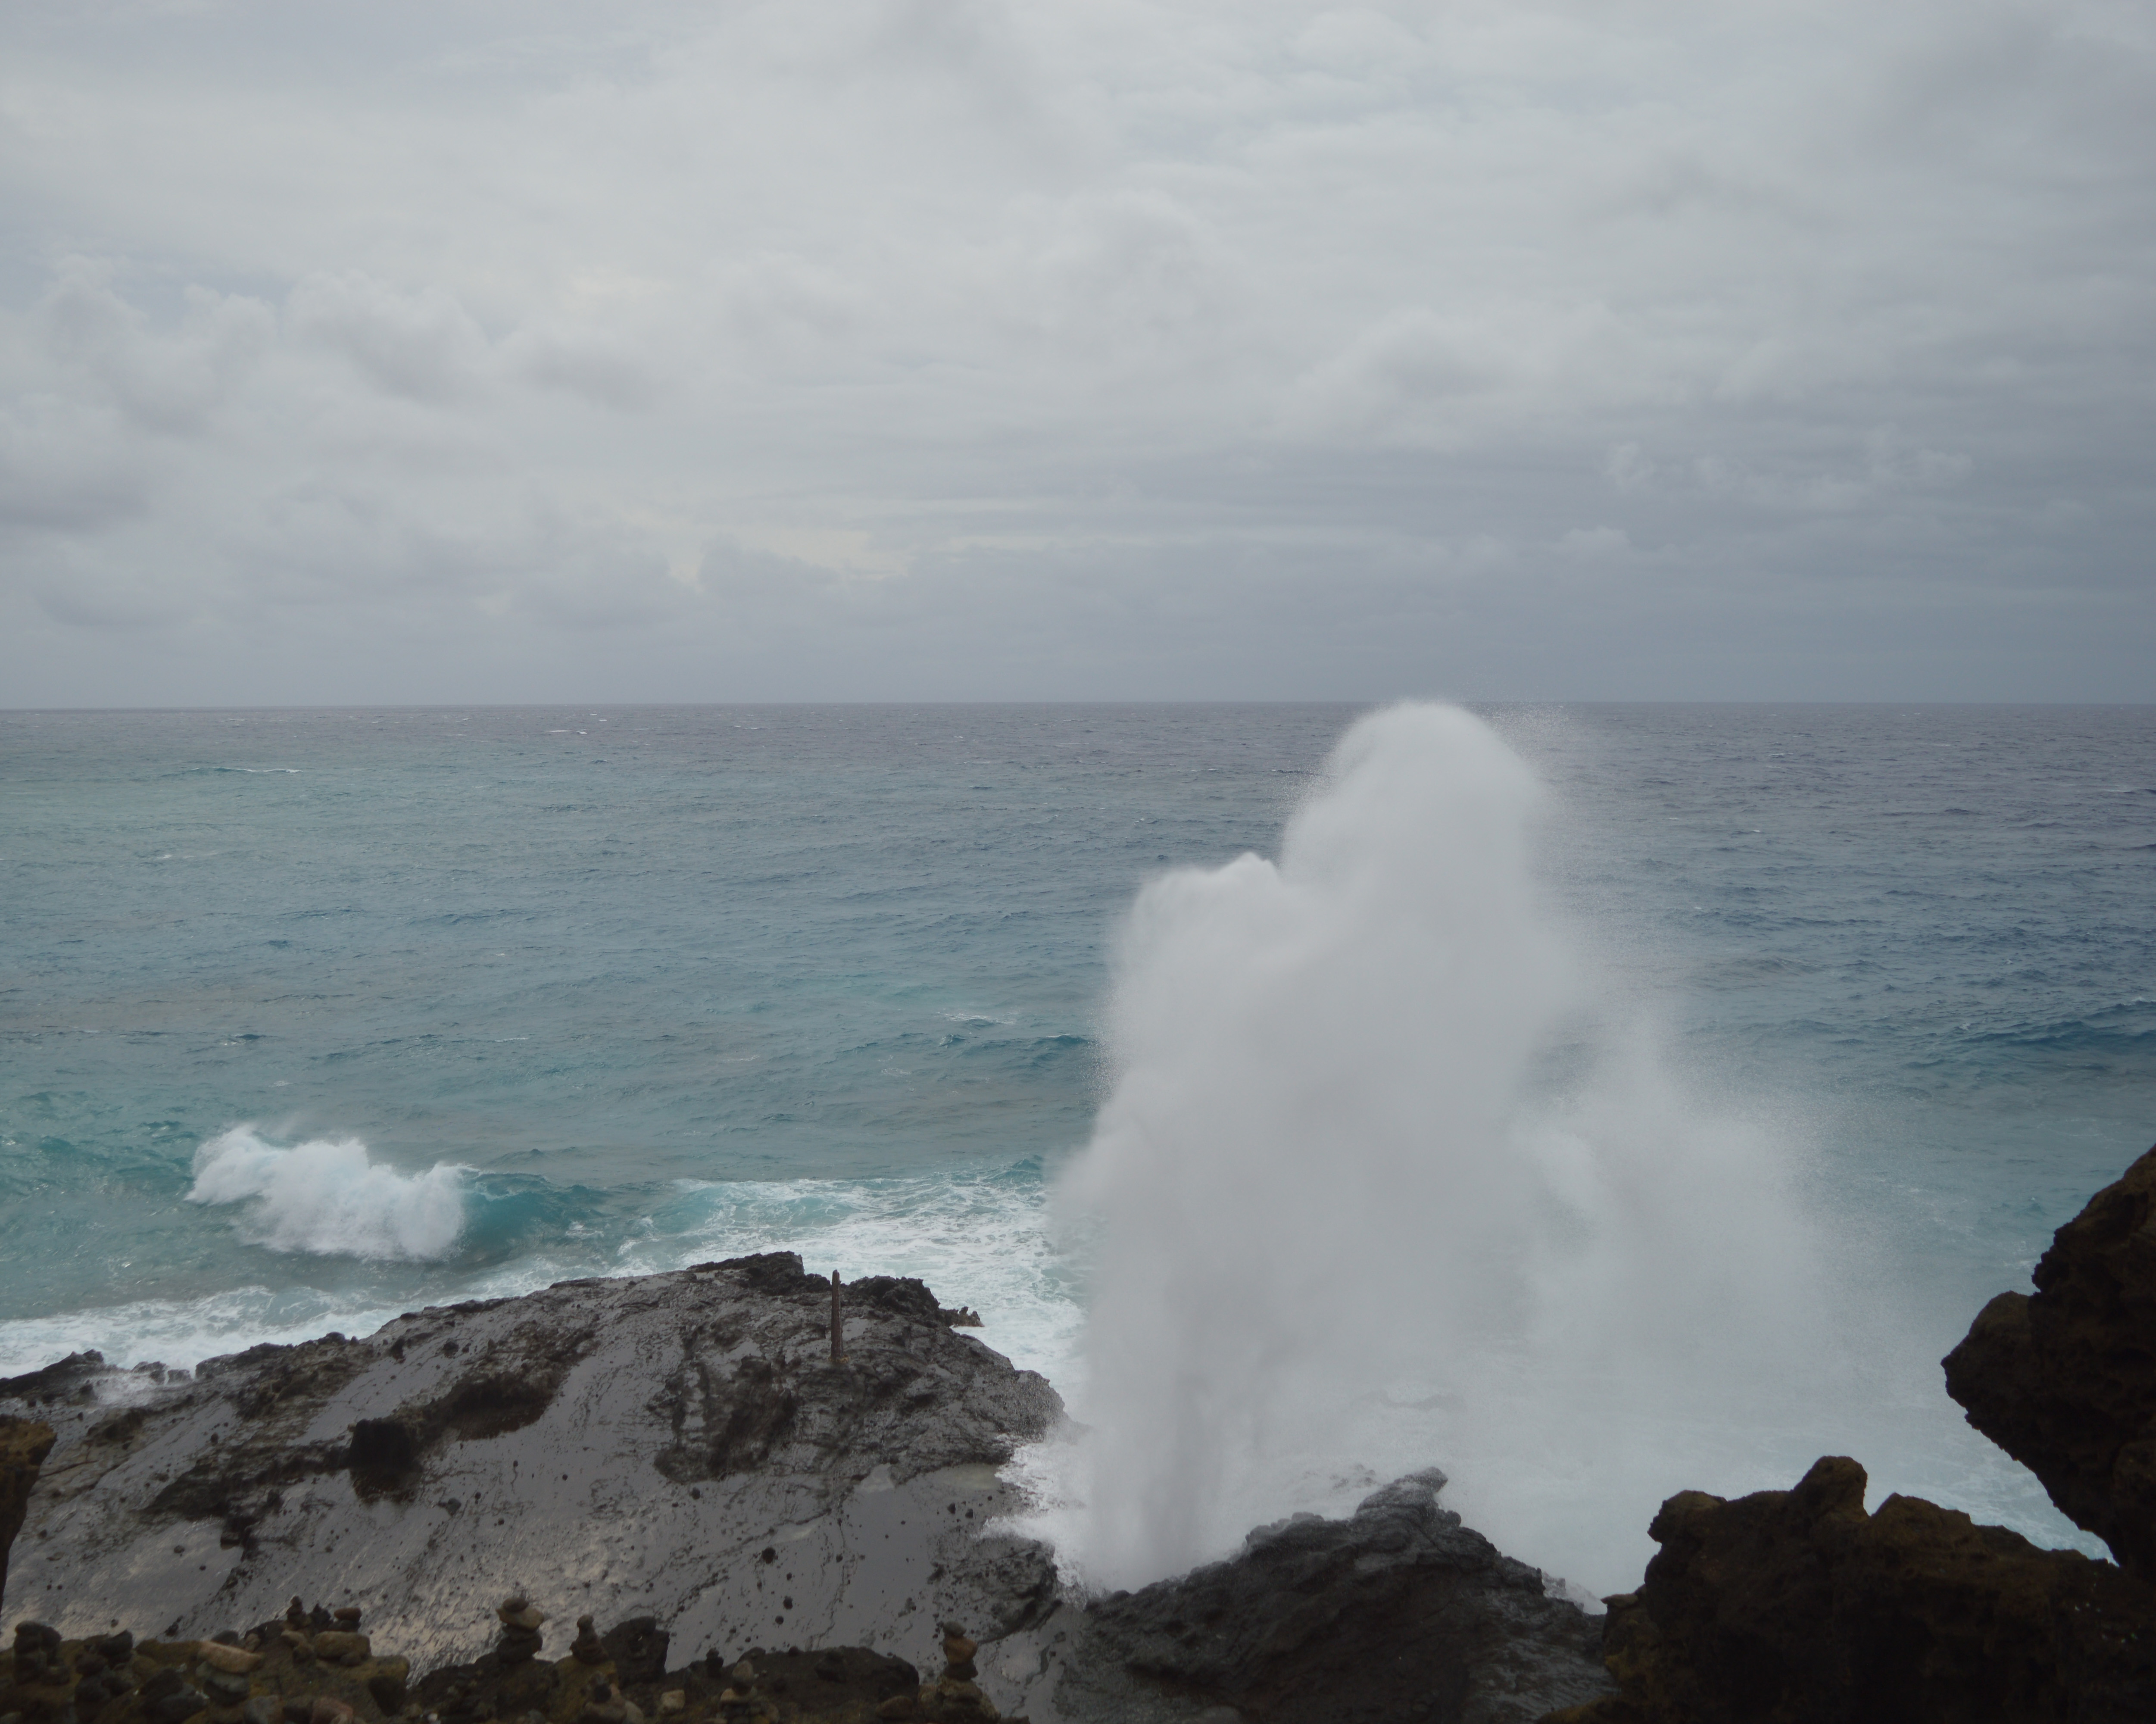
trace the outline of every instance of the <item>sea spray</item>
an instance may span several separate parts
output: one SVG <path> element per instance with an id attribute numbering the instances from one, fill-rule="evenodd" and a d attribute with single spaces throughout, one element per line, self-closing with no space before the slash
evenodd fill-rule
<path id="1" fill-rule="evenodd" d="M 1076 1513 L 1047 1519 L 1065 1558 L 1096 1583 L 1132 1586 L 1226 1552 L 1250 1526 L 1296 1508 L 1335 1506 L 1382 1475 L 1435 1462 L 1454 1474 L 1453 1505 L 1516 1554 L 1604 1587 L 1635 1579 L 1655 1504 L 1677 1487 L 1771 1482 L 1786 1431 L 1832 1376 L 1825 1285 L 1768 1133 L 1704 1116 L 1663 1070 L 1645 1024 L 1606 1022 L 1591 965 L 1537 898 L 1531 843 L 1543 793 L 1531 770 L 1484 724 L 1460 709 L 1419 704 L 1373 714 L 1348 732 L 1270 861 L 1246 854 L 1218 869 L 1172 871 L 1140 893 L 1117 947 L 1108 1030 L 1112 1082 L 1064 1198 L 1096 1230 Z"/>
<path id="2" fill-rule="evenodd" d="M 246 1203 L 239 1226 L 243 1238 L 275 1250 L 383 1260 L 429 1260 L 444 1258 L 453 1249 L 464 1227 L 464 1185 L 468 1169 L 444 1163 L 408 1176 L 371 1161 L 365 1144 L 357 1139 L 313 1140 L 283 1148 L 264 1141 L 252 1126 L 242 1124 L 203 1143 L 196 1153 L 188 1201 L 205 1204 Z"/>

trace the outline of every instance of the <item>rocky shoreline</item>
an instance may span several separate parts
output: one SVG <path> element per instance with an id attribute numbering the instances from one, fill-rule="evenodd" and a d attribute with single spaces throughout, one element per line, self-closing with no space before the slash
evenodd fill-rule
<path id="1" fill-rule="evenodd" d="M 36 1724 L 182 1724 L 171 1711 L 198 1696 L 203 1724 L 270 1724 L 326 1701 L 357 1720 L 632 1724 L 639 1718 L 854 1717 L 1168 1721 L 1246 1706 L 1269 1718 L 1454 1717 L 1515 1724 L 1609 1691 L 1589 1619 L 1441 1509 L 1435 1475 L 1380 1491 L 1353 1517 L 1261 1528 L 1235 1561 L 1097 1604 L 1066 1596 L 1044 1545 L 984 1529 L 1024 1505 L 998 1470 L 1064 1417 L 1054 1390 L 963 1331 L 976 1321 L 916 1281 L 870 1277 L 846 1287 L 834 1345 L 831 1286 L 788 1253 L 406 1314 L 371 1337 L 254 1348 L 180 1373 L 79 1357 L 0 1385 L 0 1409 L 54 1429 L 4 1597 L 8 1621 L 29 1623 L 0 1709 Z M 574 1623 L 576 1642 L 542 1657 L 542 1624 Z M 212 1682 L 201 1664 L 234 1657 L 232 1648 L 261 1662 Z M 145 1683 L 170 1669 L 182 1685 L 146 1701 Z M 122 1629 L 155 1635 L 116 1648 Z"/>
<path id="2" fill-rule="evenodd" d="M 2038 1547 L 2012 1532 L 1920 1499 L 1894 1496 L 1866 1513 L 1864 1469 L 1848 1456 L 1822 1457 L 1794 1488 L 1730 1500 L 1685 1491 L 1664 1503 L 1650 1531 L 1661 1546 L 1638 1592 L 1608 1599 L 1604 1651 L 1620 1694 L 1560 1714 L 1552 1724 L 2146 1724 L 2156 1716 L 2156 1148 L 2061 1227 L 2034 1273 L 2035 1294 L 2001 1293 L 1943 1362 L 1948 1389 L 1974 1426 L 2035 1472 L 2063 1514 L 2108 1542 L 2117 1563 Z"/>
<path id="3" fill-rule="evenodd" d="M 1661 1506 L 1645 1578 L 1598 1624 L 1444 1510 L 1435 1471 L 1395 1480 L 1342 1521 L 1302 1515 L 1253 1532 L 1234 1559 L 1106 1599 L 1070 1596 L 1044 1546 L 988 1528 L 1019 1503 L 997 1470 L 1063 1418 L 1055 1391 L 983 1345 L 920 1282 L 872 1277 L 835 1295 L 788 1253 L 408 1314 L 369 1337 L 253 1349 L 182 1374 L 78 1357 L 0 1388 L 0 1570 L 15 1646 L 0 1670 L 0 1724 L 801 1724 L 1024 1718 L 1033 1724 L 1709 1724 L 2051 1720 L 2091 1724 L 2156 1718 L 2156 1149 L 2059 1231 L 2028 1295 L 1994 1299 L 1946 1362 L 1949 1389 L 1976 1425 L 2036 1472 L 2064 1512 L 2111 1543 L 2118 1564 L 2049 1550 L 1929 1502 L 1896 1496 L 1867 1515 L 1861 1465 L 1827 1456 L 1793 1489 L 1728 1500 L 1686 1491 Z M 577 1630 L 547 1659 L 547 1624 Z"/>

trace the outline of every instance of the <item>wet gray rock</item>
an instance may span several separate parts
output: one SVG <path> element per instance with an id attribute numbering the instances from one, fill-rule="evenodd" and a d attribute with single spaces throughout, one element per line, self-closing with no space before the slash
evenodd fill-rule
<path id="1" fill-rule="evenodd" d="M 337 1337 L 203 1361 L 191 1381 L 168 1373 L 121 1372 L 85 1355 L 0 1388 L 0 1412 L 38 1412 L 59 1434 L 32 1494 L 27 1527 L 42 1560 L 8 1578 L 4 1620 L 33 1616 L 73 1636 L 100 1631 L 114 1619 L 190 1638 L 279 1614 L 295 1593 L 364 1608 L 372 1635 L 424 1668 L 477 1657 L 487 1649 L 494 1603 L 514 1590 L 556 1623 L 648 1618 L 686 1651 L 753 1644 L 861 1644 L 932 1656 L 938 1609 L 993 1614 L 1019 1544 L 973 1537 L 981 1521 L 1012 1505 L 994 1470 L 1062 1415 L 1053 1389 L 945 1321 L 937 1298 L 918 1281 L 874 1277 L 844 1290 L 844 1363 L 829 1362 L 830 1285 L 782 1252 L 632 1280 L 572 1281 L 527 1296 L 410 1312 L 364 1340 Z"/>
<path id="2" fill-rule="evenodd" d="M 1547 1595 L 1543 1573 L 1506 1557 L 1438 1502 L 1444 1475 L 1432 1471 L 1404 1477 L 1371 1495 L 1344 1521 L 1302 1515 L 1253 1532 L 1236 1557 L 1078 1609 L 1062 1608 L 1029 1630 L 979 1653 L 985 1670 L 1006 1679 L 1037 1660 L 1037 1670 L 1021 1697 L 1030 1716 L 1107 1724 L 1255 1718 L 1270 1724 L 1522 1724 L 1615 1691 L 1601 1665 L 1599 1625 L 1572 1603 Z"/>
<path id="3" fill-rule="evenodd" d="M 1590 1621 L 1440 1506 L 1435 1473 L 1388 1485 L 1344 1521 L 1303 1516 L 1253 1532 L 1238 1557 L 1138 1592 L 1090 1602 L 1065 1594 L 1045 1546 L 984 1528 L 1024 1505 L 997 1470 L 1062 1416 L 1054 1391 L 968 1335 L 919 1281 L 873 1277 L 844 1290 L 844 1362 L 829 1362 L 830 1284 L 783 1253 L 634 1280 L 570 1282 L 530 1296 L 413 1312 L 362 1340 L 336 1337 L 203 1362 L 193 1380 L 76 1358 L 37 1374 L 18 1401 L 59 1432 L 28 1505 L 39 1560 L 9 1580 L 4 1609 L 88 1636 L 116 1619 L 177 1639 L 248 1623 L 295 1680 L 367 1693 L 386 1715 L 413 1691 L 447 1721 L 629 1716 L 675 1691 L 703 1724 L 744 1662 L 790 1706 L 830 1704 L 926 1718 L 1027 1716 L 1036 1724 L 1176 1724 L 1389 1719 L 1515 1724 L 1611 1692 Z M 169 1691 L 141 1695 L 146 1724 L 177 1708 L 253 1701 L 167 1675 Z M 906 1697 L 913 1671 L 945 1673 Z"/>

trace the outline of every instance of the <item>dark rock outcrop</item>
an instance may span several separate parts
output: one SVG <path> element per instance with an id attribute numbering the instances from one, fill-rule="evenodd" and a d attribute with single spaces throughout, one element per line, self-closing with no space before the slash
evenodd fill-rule
<path id="1" fill-rule="evenodd" d="M 51 1425 L 26 1419 L 0 1415 L 0 1594 L 4 1594 L 10 1547 L 23 1526 L 32 1491 L 43 1464 L 57 1439 Z"/>
<path id="2" fill-rule="evenodd" d="M 1301 1516 L 1254 1533 L 1235 1559 L 1091 1606 L 1065 1592 L 1045 1546 L 990 1526 L 1024 1503 L 996 1469 L 1060 1416 L 1054 1391 L 952 1326 L 953 1313 L 917 1280 L 869 1276 L 842 1290 L 843 1360 L 831 1362 L 831 1285 L 783 1253 L 633 1280 L 567 1283 L 529 1296 L 408 1313 L 372 1337 L 259 1348 L 202 1364 L 193 1380 L 121 1372 L 85 1357 L 37 1376 L 60 1434 L 30 1507 L 44 1559 L 8 1590 L 8 1614 L 49 1623 L 54 1648 L 74 1648 L 116 1619 L 162 1629 L 126 1660 L 128 1697 L 36 1689 L 23 1724 L 379 1724 L 412 1705 L 449 1724 L 752 1724 L 758 1720 L 986 1724 L 1003 1715 L 1050 1724 L 1183 1724 L 1226 1706 L 1266 1724 L 1374 1718 L 1512 1724 L 1608 1691 L 1589 1619 L 1438 1505 L 1441 1475 L 1419 1475 L 1376 1492 L 1348 1520 Z M 34 1676 L 59 1668 L 40 1639 L 23 1665 Z M 218 1644 L 228 1624 L 253 1622 L 242 1646 Z"/>
<path id="3" fill-rule="evenodd" d="M 830 1362 L 831 1285 L 779 1252 L 644 1278 L 565 1283 L 531 1295 L 410 1312 L 364 1340 L 335 1337 L 203 1361 L 192 1378 L 117 1370 L 86 1354 L 0 1386 L 0 1412 L 50 1405 L 58 1438 L 29 1508 L 44 1560 L 8 1581 L 4 1607 L 74 1635 L 102 1630 L 114 1617 L 192 1636 L 278 1612 L 295 1589 L 336 1595 L 425 1666 L 485 1654 L 482 1614 L 511 1593 L 555 1624 L 644 1617 L 697 1650 L 773 1634 L 829 1645 L 927 1642 L 932 1609 L 993 1619 L 1050 1566 L 1019 1541 L 976 1537 L 991 1516 L 1018 1505 L 993 1470 L 1062 1416 L 1048 1383 L 950 1326 L 935 1296 L 917 1280 L 870 1277 L 844 1290 L 844 1362 Z M 516 1650 L 539 1637 L 513 1628 Z"/>
<path id="4" fill-rule="evenodd" d="M 2061 1513 L 2107 1542 L 2122 1568 L 2156 1583 L 2156 1149 L 2152 1149 L 2061 1229 L 2034 1271 L 2035 1294 L 2002 1293 L 1984 1307 L 1966 1337 L 1944 1360 L 1948 1393 L 1964 1408 L 1969 1423 L 2036 1474 Z"/>
<path id="5" fill-rule="evenodd" d="M 1853 1460 L 1822 1458 L 1794 1491 L 1762 1492 L 1731 1501 L 1691 1491 L 1666 1501 L 1650 1529 L 1661 1545 L 1638 1593 L 1611 1599 L 1603 1650 L 1621 1696 L 1558 1714 L 1551 1724 L 2142 1724 L 2156 1716 L 2156 1589 L 2112 1566 L 2072 1552 L 2042 1551 L 2015 1534 L 1917 1499 L 1892 1496 L 1871 1516 L 1862 1507 L 1866 1475 Z"/>
<path id="6" fill-rule="evenodd" d="M 1161 1716 L 1160 1701 L 1173 1697 L 1192 1713 L 1221 1706 L 1264 1724 L 1489 1723 L 1527 1720 L 1609 1691 L 1593 1622 L 1573 1603 L 1547 1595 L 1542 1573 L 1502 1555 L 1437 1501 L 1444 1475 L 1432 1472 L 1404 1477 L 1373 1494 L 1345 1521 L 1301 1515 L 1252 1532 L 1237 1557 L 1092 1605 L 1053 1696 L 1058 1710 L 1072 1717 Z"/>

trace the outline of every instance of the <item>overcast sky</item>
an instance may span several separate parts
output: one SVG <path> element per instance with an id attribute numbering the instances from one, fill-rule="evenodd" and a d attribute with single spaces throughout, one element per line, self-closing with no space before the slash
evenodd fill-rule
<path id="1" fill-rule="evenodd" d="M 8 0 L 0 43 L 0 706 L 1060 697 L 2156 700 L 2156 10 L 2133 3 L 1667 0 L 1325 6 L 1282 0 Z"/>

